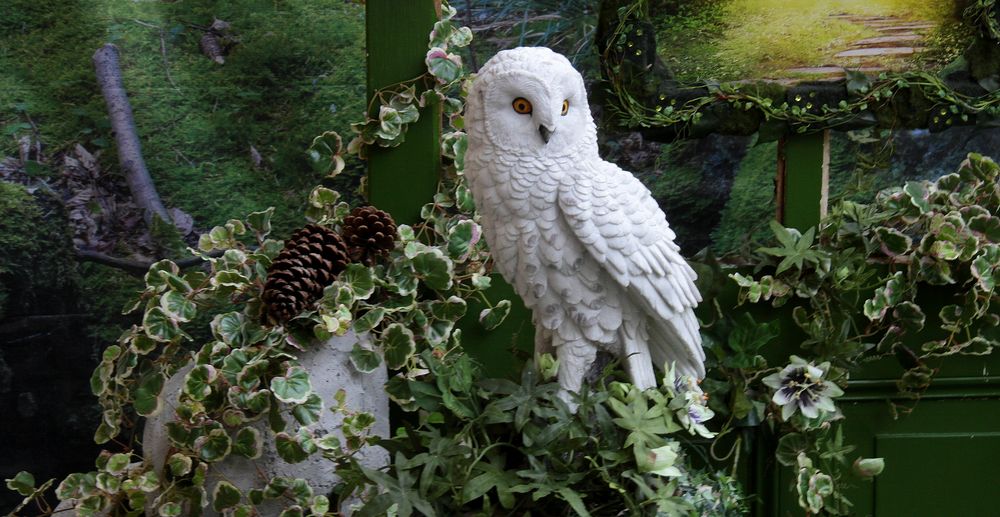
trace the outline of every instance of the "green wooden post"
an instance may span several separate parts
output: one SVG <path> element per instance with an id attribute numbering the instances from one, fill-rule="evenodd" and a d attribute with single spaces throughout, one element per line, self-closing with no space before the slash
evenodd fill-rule
<path id="1" fill-rule="evenodd" d="M 827 130 L 821 133 L 787 136 L 779 144 L 777 191 L 778 220 L 787 227 L 795 228 L 804 231 L 818 224 L 827 213 L 827 205 L 830 153 L 830 132 Z"/>
<path id="2" fill-rule="evenodd" d="M 368 198 L 372 204 L 390 213 L 398 223 L 411 224 L 418 221 L 421 206 L 432 201 L 437 188 L 440 165 L 439 139 L 441 126 L 440 105 L 432 103 L 421 110 L 419 120 L 409 126 L 404 142 L 397 147 L 388 149 L 371 147 L 368 158 Z M 418 77 L 426 71 L 424 63 L 429 34 L 438 18 L 440 7 L 440 0 L 368 0 L 366 4 L 367 84 L 368 99 L 371 100 L 378 89 Z M 374 102 L 369 105 L 377 109 L 378 103 Z"/>
<path id="3" fill-rule="evenodd" d="M 408 127 L 405 140 L 400 146 L 388 149 L 373 147 L 369 150 L 367 184 L 369 201 L 375 206 L 390 213 L 398 223 L 418 223 L 420 207 L 433 200 L 439 182 L 441 117 L 439 104 L 434 103 L 421 110 L 420 119 Z M 368 100 L 372 99 L 378 89 L 417 77 L 425 72 L 424 62 L 429 34 L 440 13 L 440 0 L 367 0 L 366 7 L 367 81 Z M 509 285 L 498 275 L 492 275 L 492 287 L 484 294 L 494 303 L 502 299 L 510 299 L 512 308 L 507 320 L 497 329 L 487 331 L 478 323 L 478 313 L 487 306 L 479 300 L 470 300 L 467 316 L 457 325 L 463 330 L 463 343 L 466 349 L 483 367 L 488 376 L 516 376 L 520 370 L 518 354 L 529 355 L 533 347 L 534 330 L 528 311 Z"/>

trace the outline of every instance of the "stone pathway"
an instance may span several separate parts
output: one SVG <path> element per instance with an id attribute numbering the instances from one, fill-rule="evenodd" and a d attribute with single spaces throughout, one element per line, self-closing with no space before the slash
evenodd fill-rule
<path id="1" fill-rule="evenodd" d="M 936 24 L 918 20 L 907 20 L 892 16 L 861 16 L 844 13 L 831 15 L 831 18 L 847 21 L 870 28 L 879 33 L 879 36 L 862 39 L 851 43 L 848 48 L 835 54 L 831 62 L 818 67 L 805 67 L 786 69 L 786 73 L 805 77 L 810 80 L 838 80 L 844 77 L 844 68 L 875 74 L 886 70 L 886 60 L 916 55 L 926 49 L 920 45 L 929 30 L 935 28 Z"/>

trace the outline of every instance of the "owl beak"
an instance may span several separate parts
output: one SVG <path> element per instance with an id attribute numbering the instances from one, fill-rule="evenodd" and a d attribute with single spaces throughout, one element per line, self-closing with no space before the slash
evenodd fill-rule
<path id="1" fill-rule="evenodd" d="M 552 129 L 547 126 L 543 124 L 539 126 L 539 132 L 543 141 L 547 144 L 552 134 L 554 133 L 555 129 Z"/>

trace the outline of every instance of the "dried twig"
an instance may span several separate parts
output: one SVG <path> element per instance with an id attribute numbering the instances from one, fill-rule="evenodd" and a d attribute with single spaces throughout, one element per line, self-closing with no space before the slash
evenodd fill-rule
<path id="1" fill-rule="evenodd" d="M 145 262 L 126 259 L 112 256 L 92 250 L 76 249 L 76 260 L 97 263 L 120 269 L 137 276 L 144 276 L 154 262 Z M 177 266 L 181 268 L 195 266 L 200 264 L 205 261 L 200 257 L 191 257 L 174 261 Z M 216 250 L 207 254 L 208 256 L 213 258 L 222 256 L 222 251 Z"/>

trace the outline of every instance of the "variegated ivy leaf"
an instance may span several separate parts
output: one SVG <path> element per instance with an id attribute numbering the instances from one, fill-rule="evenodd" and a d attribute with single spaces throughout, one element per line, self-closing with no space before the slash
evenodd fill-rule
<path id="1" fill-rule="evenodd" d="M 379 367 L 381 363 L 381 357 L 375 352 L 362 346 L 359 342 L 355 344 L 349 356 L 351 362 L 355 369 L 361 373 L 370 373 Z"/>
<path id="2" fill-rule="evenodd" d="M 169 273 L 175 276 L 180 272 L 179 267 L 172 261 L 165 259 L 152 264 L 144 277 L 145 282 L 147 289 L 155 292 L 159 292 L 168 288 L 168 284 L 165 278 L 159 274 L 161 271 Z"/>
<path id="3" fill-rule="evenodd" d="M 876 234 L 881 244 L 881 250 L 886 256 L 893 257 L 901 256 L 906 254 L 911 250 L 912 244 L 912 239 L 908 236 L 892 228 L 880 227 L 876 229 Z"/>
<path id="4" fill-rule="evenodd" d="M 211 430 L 208 434 L 195 440 L 195 449 L 198 453 L 200 459 L 207 462 L 214 462 L 221 461 L 230 454 L 232 442 L 225 429 L 220 427 Z"/>
<path id="5" fill-rule="evenodd" d="M 486 330 L 492 330 L 499 326 L 505 320 L 509 313 L 511 308 L 511 302 L 508 300 L 501 300 L 497 305 L 491 308 L 487 308 L 480 312 L 479 319 L 480 322 Z"/>
<path id="6" fill-rule="evenodd" d="M 312 392 L 312 388 L 308 372 L 302 366 L 290 366 L 286 370 L 284 375 L 273 378 L 270 385 L 271 391 L 278 400 L 285 403 L 296 404 L 300 404 L 306 402 Z"/>
<path id="7" fill-rule="evenodd" d="M 454 322 L 459 320 L 465 315 L 467 308 L 467 304 L 465 300 L 457 296 L 452 295 L 447 300 L 441 301 L 434 301 L 430 302 L 430 312 L 436 318 L 441 320 Z"/>
<path id="8" fill-rule="evenodd" d="M 212 389 L 211 385 L 215 380 L 217 376 L 217 371 L 213 366 L 205 364 L 200 364 L 191 369 L 185 376 L 183 388 L 183 392 L 195 400 L 203 400 L 211 393 Z"/>
<path id="9" fill-rule="evenodd" d="M 160 410 L 162 406 L 162 401 L 159 395 L 162 390 L 165 381 L 165 377 L 161 372 L 155 371 L 143 376 L 139 381 L 135 391 L 133 407 L 139 415 L 147 417 L 157 414 Z"/>
<path id="10" fill-rule="evenodd" d="M 215 511 L 220 512 L 225 509 L 230 508 L 238 504 L 242 497 L 241 491 L 229 482 L 221 479 L 216 485 L 213 491 L 212 498 L 212 506 Z"/>
<path id="11" fill-rule="evenodd" d="M 448 233 L 448 255 L 453 259 L 459 262 L 464 262 L 468 257 L 479 240 L 481 235 L 481 230 L 478 224 L 471 220 L 462 220 L 450 229 Z"/>
<path id="12" fill-rule="evenodd" d="M 275 444 L 278 455 L 284 460 L 289 463 L 297 463 L 303 461 L 308 458 L 309 454 L 302 447 L 297 436 L 292 436 L 285 432 L 280 432 L 275 435 Z"/>
<path id="13" fill-rule="evenodd" d="M 864 302 L 863 311 L 866 316 L 872 321 L 878 321 L 883 319 L 888 309 L 893 307 L 902 301 L 906 291 L 905 279 L 902 272 L 896 272 L 887 282 L 885 286 L 876 289 L 873 298 Z"/>
<path id="14" fill-rule="evenodd" d="M 270 207 L 263 211 L 253 212 L 248 215 L 246 220 L 248 225 L 257 235 L 258 239 L 262 239 L 268 235 L 271 231 L 271 219 L 276 208 Z"/>
<path id="15" fill-rule="evenodd" d="M 292 409 L 292 413 L 295 419 L 302 425 L 310 425 L 319 421 L 323 411 L 324 407 L 322 400 L 316 393 L 311 393 L 305 402 L 294 406 Z"/>
<path id="16" fill-rule="evenodd" d="M 394 369 L 401 368 L 409 359 L 415 351 L 416 345 L 414 335 L 412 331 L 401 324 L 397 323 L 393 323 L 386 328 L 381 337 L 380 344 L 383 350 L 385 359 L 388 367 Z"/>
<path id="17" fill-rule="evenodd" d="M 142 323 L 143 329 L 147 336 L 155 340 L 163 342 L 168 342 L 182 335 L 177 322 L 173 319 L 159 306 L 154 306 L 145 312 Z"/>
<path id="18" fill-rule="evenodd" d="M 263 442 L 260 431 L 253 427 L 244 427 L 236 434 L 232 449 L 232 453 L 251 459 L 257 459 L 262 455 Z"/>
<path id="19" fill-rule="evenodd" d="M 360 317 L 353 322 L 354 331 L 360 333 L 371 331 L 373 329 L 380 323 L 386 314 L 386 310 L 382 307 L 375 306 L 371 308 Z"/>
<path id="20" fill-rule="evenodd" d="M 928 184 L 925 182 L 907 182 L 904 187 L 903 190 L 912 205 L 917 208 L 920 214 L 925 214 L 931 210 L 931 206 L 928 200 L 929 194 L 927 190 Z"/>
<path id="21" fill-rule="evenodd" d="M 167 461 L 167 465 L 171 473 L 175 477 L 181 477 L 186 475 L 191 470 L 192 464 L 192 458 L 182 453 L 173 453 Z"/>
<path id="22" fill-rule="evenodd" d="M 453 262 L 440 250 L 435 248 L 431 248 L 424 251 L 416 253 L 412 258 L 411 263 L 414 272 L 419 279 L 428 287 L 435 290 L 447 290 L 451 288 L 454 269 Z"/>
<path id="23" fill-rule="evenodd" d="M 160 307 L 169 318 L 175 321 L 184 322 L 188 322 L 195 317 L 197 310 L 196 305 L 182 294 L 175 291 L 168 291 L 161 296 L 160 301 Z"/>
<path id="24" fill-rule="evenodd" d="M 355 300 L 367 300 L 375 290 L 375 281 L 373 268 L 352 262 L 340 275 L 339 280 L 349 287 Z"/>
<path id="25" fill-rule="evenodd" d="M 429 72 L 442 84 L 448 84 L 453 82 L 460 78 L 463 70 L 461 57 L 455 54 L 450 53 L 439 47 L 434 47 L 429 50 L 425 57 L 425 63 Z"/>

